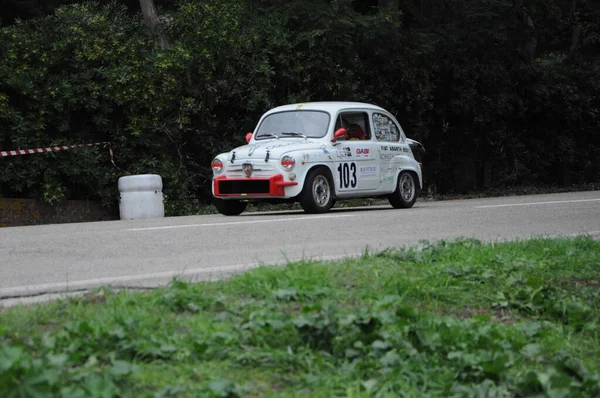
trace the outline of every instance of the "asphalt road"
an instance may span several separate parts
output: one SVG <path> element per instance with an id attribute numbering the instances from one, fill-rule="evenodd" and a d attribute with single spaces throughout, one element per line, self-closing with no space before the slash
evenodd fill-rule
<path id="1" fill-rule="evenodd" d="M 148 287 L 167 283 L 175 276 L 191 280 L 213 280 L 260 265 L 282 264 L 288 261 L 306 259 L 330 259 L 361 254 L 366 250 L 375 251 L 395 246 L 416 244 L 421 240 L 453 239 L 462 236 L 494 241 L 537 236 L 561 236 L 581 234 L 600 236 L 600 191 L 558 194 L 431 202 L 418 201 L 412 209 L 395 210 L 388 206 L 381 206 L 347 209 L 334 209 L 326 215 L 307 215 L 300 211 L 269 213 L 245 213 L 237 217 L 214 215 L 164 218 L 160 219 L 0 228 L 0 300 L 46 293 L 74 291 L 109 285 L 116 287 Z"/>

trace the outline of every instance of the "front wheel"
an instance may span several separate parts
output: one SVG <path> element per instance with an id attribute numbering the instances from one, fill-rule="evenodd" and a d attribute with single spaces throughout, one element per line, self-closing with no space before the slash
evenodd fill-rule
<path id="1" fill-rule="evenodd" d="M 214 197 L 213 198 L 213 203 L 218 212 L 224 215 L 229 216 L 235 216 L 241 214 L 245 210 L 247 206 L 247 202 L 242 202 L 238 200 L 226 200 Z"/>
<path id="2" fill-rule="evenodd" d="M 415 175 L 410 172 L 404 171 L 399 174 L 396 190 L 388 196 L 389 203 L 395 208 L 409 208 L 413 206 L 417 199 L 419 190 L 418 185 L 415 179 Z"/>
<path id="3" fill-rule="evenodd" d="M 334 203 L 331 180 L 328 173 L 323 169 L 315 169 L 310 171 L 305 180 L 303 189 L 299 199 L 300 204 L 306 213 L 310 213 L 314 214 L 319 213 L 325 213 L 330 210 Z"/>

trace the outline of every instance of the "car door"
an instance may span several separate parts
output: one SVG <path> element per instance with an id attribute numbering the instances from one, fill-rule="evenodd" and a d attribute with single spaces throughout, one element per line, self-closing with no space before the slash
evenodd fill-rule
<path id="1" fill-rule="evenodd" d="M 350 196 L 354 193 L 376 190 L 380 184 L 378 150 L 378 145 L 373 139 L 368 111 L 342 111 L 337 116 L 334 131 L 338 128 L 344 128 L 348 130 L 348 137 L 337 141 L 334 147 L 334 157 L 335 161 L 334 172 L 334 178 L 336 186 L 336 190 L 340 196 Z"/>

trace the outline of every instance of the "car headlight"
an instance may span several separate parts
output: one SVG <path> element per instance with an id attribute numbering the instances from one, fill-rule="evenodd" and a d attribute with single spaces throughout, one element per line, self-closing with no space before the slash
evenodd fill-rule
<path id="1" fill-rule="evenodd" d="M 223 171 L 223 163 L 220 159 L 216 158 L 214 158 L 211 163 L 211 167 L 214 173 L 217 174 Z"/>
<path id="2" fill-rule="evenodd" d="M 293 169 L 295 165 L 296 162 L 294 158 L 290 156 L 283 156 L 281 159 L 281 166 L 285 169 L 289 171 Z"/>

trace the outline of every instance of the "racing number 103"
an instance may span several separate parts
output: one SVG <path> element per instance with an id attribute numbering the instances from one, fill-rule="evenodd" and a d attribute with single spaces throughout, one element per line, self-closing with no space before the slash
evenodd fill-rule
<path id="1" fill-rule="evenodd" d="M 341 163 L 337 168 L 339 175 L 340 185 L 340 189 L 350 187 L 355 188 L 357 184 L 356 169 L 356 163 Z"/>

